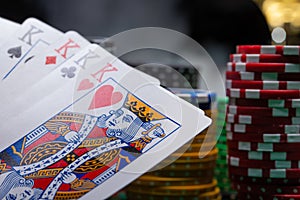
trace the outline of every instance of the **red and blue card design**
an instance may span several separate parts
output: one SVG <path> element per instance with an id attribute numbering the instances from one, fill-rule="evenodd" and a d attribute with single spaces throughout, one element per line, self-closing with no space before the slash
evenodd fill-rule
<path id="1" fill-rule="evenodd" d="M 108 79 L 94 89 L 35 129 L 0 153 L 0 199 L 78 199 L 112 177 L 122 169 L 166 138 L 182 126 L 160 112 L 112 79 Z M 74 111 L 77 105 L 86 105 L 86 111 L 78 112 Z"/>

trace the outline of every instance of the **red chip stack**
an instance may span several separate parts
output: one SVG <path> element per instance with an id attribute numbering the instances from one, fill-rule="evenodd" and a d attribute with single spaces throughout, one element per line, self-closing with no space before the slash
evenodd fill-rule
<path id="1" fill-rule="evenodd" d="M 300 88 L 300 46 L 246 45 L 241 46 L 237 46 L 237 54 L 230 55 L 230 61 L 227 66 L 226 77 L 226 92 L 229 99 L 229 103 L 227 107 L 226 122 L 228 153 L 227 159 L 232 187 L 237 190 L 239 199 L 300 199 Z"/>

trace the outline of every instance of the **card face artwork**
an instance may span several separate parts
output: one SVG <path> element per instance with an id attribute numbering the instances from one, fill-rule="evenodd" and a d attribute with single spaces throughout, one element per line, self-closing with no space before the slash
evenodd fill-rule
<path id="1" fill-rule="evenodd" d="M 0 58 L 2 62 L 0 69 L 0 90 L 2 94 L 0 101 L 0 120 L 4 123 L 0 123 L 0 199 L 10 200 L 61 199 L 106 199 L 153 167 L 209 126 L 211 120 L 205 116 L 203 111 L 186 102 L 160 86 L 159 80 L 132 68 L 98 45 L 90 43 L 76 32 L 70 31 L 64 34 L 52 27 L 31 17 L 21 25 L 4 22 L 11 27 L 11 34 L 15 26 L 16 32 L 5 41 L 0 49 Z M 0 17 L 0 25 L 4 23 Z"/>
<path id="2" fill-rule="evenodd" d="M 0 73 L 1 79 L 5 79 L 14 71 L 17 66 L 23 62 L 26 63 L 35 56 L 29 53 L 35 48 L 42 49 L 46 47 L 53 42 L 59 39 L 63 34 L 59 31 L 48 25 L 40 21 L 33 18 L 29 18 L 22 25 L 16 32 L 16 34 L 3 44 L 0 50 L 0 58 L 2 62 L 1 67 Z"/>
<path id="3" fill-rule="evenodd" d="M 164 140 L 181 126 L 178 122 L 174 121 L 155 109 L 112 79 L 108 79 L 93 90 L 85 95 L 76 102 L 54 116 L 0 153 L 0 194 L 0 198 L 17 198 L 24 195 L 38 199 L 52 199 L 66 196 L 70 199 L 76 199 L 98 187 L 121 170 Z M 81 107 L 81 112 L 72 112 L 75 105 Z"/>

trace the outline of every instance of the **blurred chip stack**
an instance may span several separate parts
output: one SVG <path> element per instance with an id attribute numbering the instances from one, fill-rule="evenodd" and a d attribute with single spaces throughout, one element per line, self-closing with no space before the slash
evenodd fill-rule
<path id="1" fill-rule="evenodd" d="M 226 130 L 226 107 L 228 103 L 228 98 L 226 97 L 223 98 L 219 97 L 217 99 L 217 119 L 213 121 L 216 123 L 217 129 L 216 140 L 217 138 L 217 143 L 216 147 L 218 148 L 218 157 L 216 162 L 215 175 L 218 182 L 218 185 L 222 193 L 223 199 L 235 199 L 235 192 L 231 187 L 231 186 L 228 173 L 227 157 Z"/>
<path id="2" fill-rule="evenodd" d="M 159 199 L 163 199 L 167 200 L 172 199 L 218 200 L 222 198 L 219 187 L 217 185 L 217 180 L 214 179 L 214 172 L 218 150 L 214 148 L 215 142 L 215 131 L 208 131 L 211 129 L 207 129 L 194 138 L 194 140 L 186 144 L 180 149 L 161 162 L 154 170 L 152 170 L 139 178 L 126 188 L 128 199 L 151 199 L 155 200 Z M 186 100 L 205 111 L 206 115 L 210 116 L 212 103 L 215 99 L 215 94 L 210 92 L 201 90 L 183 89 L 174 88 L 170 90 L 175 93 L 177 96 Z M 196 119 L 188 119 L 191 120 L 198 120 Z M 203 151 L 204 148 L 208 151 Z"/>
<path id="3" fill-rule="evenodd" d="M 231 55 L 227 68 L 226 77 L 227 96 L 229 97 L 229 104 L 227 107 L 226 122 L 228 153 L 228 162 L 229 172 L 233 187 L 237 190 L 239 199 L 300 199 L 300 155 L 299 151 L 300 143 L 300 59 L 300 46 L 266 46 L 255 45 L 251 46 L 237 46 L 237 54 Z"/>

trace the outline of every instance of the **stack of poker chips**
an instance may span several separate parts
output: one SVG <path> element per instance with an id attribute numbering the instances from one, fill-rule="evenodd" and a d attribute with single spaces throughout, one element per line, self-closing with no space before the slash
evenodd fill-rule
<path id="1" fill-rule="evenodd" d="M 217 99 L 217 117 L 216 121 L 217 131 L 216 137 L 217 141 L 216 147 L 218 148 L 218 157 L 216 162 L 215 175 L 216 178 L 218 182 L 218 185 L 222 193 L 223 199 L 235 199 L 235 192 L 231 187 L 231 186 L 228 173 L 227 156 L 226 131 L 226 107 L 228 103 L 228 99 L 227 97 L 223 98 L 219 97 Z"/>
<path id="2" fill-rule="evenodd" d="M 227 122 L 226 126 L 227 134 L 229 172 L 233 188 L 238 191 L 238 199 L 300 199 L 300 112 L 300 46 L 263 46 L 256 45 L 252 46 L 237 46 L 237 54 L 231 55 L 226 74 L 226 88 L 229 99 L 229 104 L 227 108 Z"/>
<path id="3" fill-rule="evenodd" d="M 215 143 L 215 136 L 214 131 L 210 132 L 210 128 L 200 133 L 193 140 L 186 144 L 180 149 L 162 161 L 155 169 L 148 172 L 129 185 L 126 189 L 128 199 L 146 199 L 157 200 L 162 199 L 166 200 L 173 199 L 218 200 L 222 198 L 219 187 L 217 185 L 217 180 L 214 179 L 214 172 L 218 150 L 214 147 Z M 200 90 L 180 89 L 174 88 L 170 90 L 178 96 L 188 101 L 204 110 L 207 116 L 211 116 L 211 105 L 215 99 L 215 94 L 211 92 Z M 199 150 L 204 147 L 211 151 L 201 151 Z M 188 119 L 191 120 L 198 120 L 196 119 Z"/>

